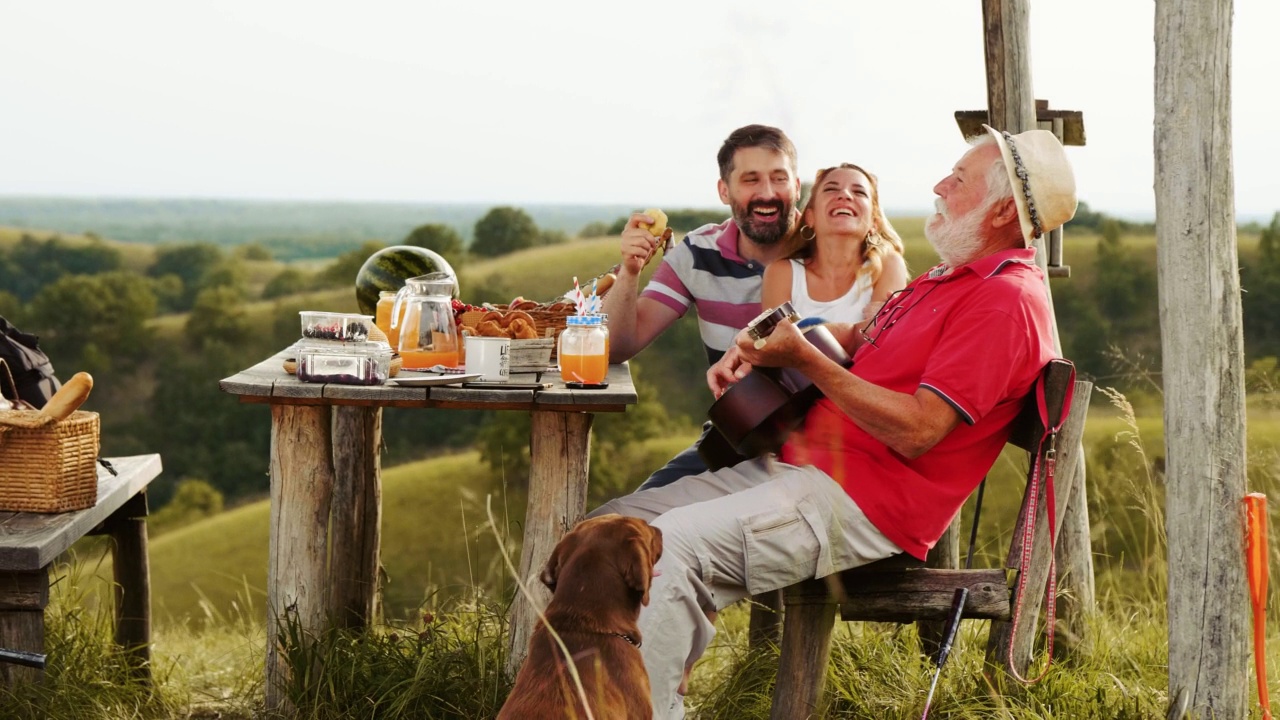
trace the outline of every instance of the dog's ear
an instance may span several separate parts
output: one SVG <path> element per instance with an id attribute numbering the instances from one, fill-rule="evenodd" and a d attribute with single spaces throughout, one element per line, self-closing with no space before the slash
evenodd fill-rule
<path id="1" fill-rule="evenodd" d="M 566 543 L 562 540 L 553 550 L 544 567 L 540 574 L 539 578 L 544 585 L 554 594 L 556 588 L 561 561 L 562 548 Z"/>
<path id="2" fill-rule="evenodd" d="M 649 602 L 649 590 L 651 585 L 653 568 L 661 555 L 662 549 L 661 531 L 646 524 L 640 537 L 635 537 L 628 545 L 629 552 L 623 563 L 622 572 L 625 581 L 630 588 L 642 593 L 641 604 L 647 606 Z"/>
<path id="3" fill-rule="evenodd" d="M 568 533 L 557 543 L 540 574 L 539 579 L 553 594 L 556 589 L 560 572 L 564 563 L 572 554 L 580 538 L 575 528 Z"/>

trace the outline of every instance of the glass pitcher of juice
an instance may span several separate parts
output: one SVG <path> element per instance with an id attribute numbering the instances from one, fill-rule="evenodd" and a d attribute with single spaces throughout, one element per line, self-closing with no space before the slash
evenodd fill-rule
<path id="1" fill-rule="evenodd" d="M 460 367 L 460 343 L 452 306 L 452 293 L 455 281 L 451 274 L 438 272 L 407 279 L 404 287 L 398 293 L 391 311 L 391 327 L 399 332 L 398 348 L 405 370 L 424 370 L 437 365 L 452 368 Z"/>
<path id="2" fill-rule="evenodd" d="M 607 375 L 609 362 L 607 330 L 600 315 L 584 315 L 566 317 L 566 328 L 559 336 L 558 355 L 562 380 L 567 383 L 574 382 L 586 385 L 594 385 L 602 383 Z"/>

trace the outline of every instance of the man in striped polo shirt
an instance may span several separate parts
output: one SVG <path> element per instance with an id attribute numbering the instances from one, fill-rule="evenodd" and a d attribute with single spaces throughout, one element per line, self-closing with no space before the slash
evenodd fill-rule
<path id="1" fill-rule="evenodd" d="M 690 309 L 696 306 L 701 336 L 711 365 L 730 348 L 737 333 L 759 314 L 763 269 L 781 255 L 781 242 L 793 224 L 800 195 L 795 146 L 780 129 L 762 125 L 749 125 L 732 131 L 717 153 L 720 175 L 717 186 L 720 199 L 731 208 L 732 217 L 723 223 L 707 225 L 689 233 L 679 245 L 666 253 L 646 288 L 637 296 L 639 274 L 656 249 L 656 241 L 642 225 L 655 221 L 643 213 L 632 214 L 621 237 L 622 262 L 614 289 L 605 297 L 604 310 L 609 317 L 612 362 L 623 362 L 635 356 Z M 652 475 L 639 489 L 659 487 L 707 469 L 694 444 Z"/>

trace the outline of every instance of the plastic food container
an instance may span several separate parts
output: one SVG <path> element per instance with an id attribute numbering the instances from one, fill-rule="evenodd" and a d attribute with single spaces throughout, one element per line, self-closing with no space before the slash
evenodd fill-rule
<path id="1" fill-rule="evenodd" d="M 371 342 L 341 346 L 330 346 L 302 344 L 297 347 L 297 376 L 300 381 L 315 383 L 330 383 L 356 385 L 379 385 L 385 383 L 389 375 L 392 354 L 386 343 Z"/>
<path id="2" fill-rule="evenodd" d="M 315 340 L 349 342 L 365 342 L 375 321 L 373 316 L 356 314 L 310 311 L 300 311 L 301 318 L 302 338 L 309 340 Z"/>

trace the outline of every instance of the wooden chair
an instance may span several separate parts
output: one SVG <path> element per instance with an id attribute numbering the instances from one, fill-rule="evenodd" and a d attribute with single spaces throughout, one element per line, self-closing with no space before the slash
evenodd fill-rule
<path id="1" fill-rule="evenodd" d="M 1011 623 L 1013 598 L 1023 546 L 1024 512 L 1020 512 L 1005 568 L 957 569 L 925 567 L 923 562 L 904 554 L 818 580 L 810 580 L 788 587 L 784 593 L 785 609 L 780 661 L 771 714 L 774 720 L 793 720 L 819 716 L 836 608 L 844 621 L 933 622 L 946 620 L 956 588 L 968 587 L 969 595 L 962 617 L 992 620 L 987 649 L 988 664 L 1002 666 L 1011 654 L 1020 674 L 1028 667 L 1039 607 L 1044 595 L 1050 552 L 1045 496 L 1041 491 L 1023 606 L 1015 634 Z M 1060 522 L 1075 475 L 1079 444 L 1093 384 L 1077 380 L 1072 388 L 1073 367 L 1068 361 L 1054 360 L 1045 367 L 1045 393 L 1050 417 L 1060 417 L 1064 401 L 1071 396 L 1070 412 L 1057 437 L 1055 487 L 1057 518 Z M 1009 443 L 1029 452 L 1028 490 L 1031 486 L 1037 452 L 1043 462 L 1045 449 L 1039 447 L 1044 431 L 1034 391 L 1012 427 Z M 1024 491 L 1023 509 L 1031 498 Z M 1009 647 L 1015 636 L 1018 648 Z"/>

